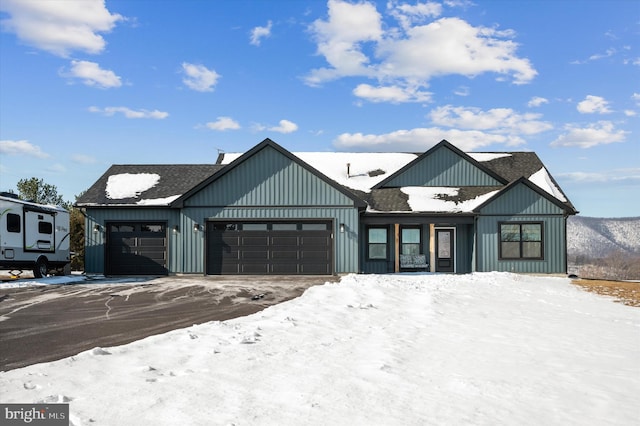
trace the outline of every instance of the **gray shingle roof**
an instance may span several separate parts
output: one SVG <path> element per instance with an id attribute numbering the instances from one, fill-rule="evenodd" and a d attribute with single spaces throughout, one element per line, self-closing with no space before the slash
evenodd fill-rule
<path id="1" fill-rule="evenodd" d="M 211 165 L 205 164 L 199 165 L 187 164 L 185 165 L 113 165 L 77 200 L 76 205 L 80 207 L 94 205 L 135 205 L 142 200 L 160 200 L 184 194 L 201 182 L 211 176 L 224 167 L 220 165 Z M 159 183 L 135 197 L 116 199 L 109 198 L 106 191 L 109 178 L 113 176 L 128 174 L 141 174 L 143 173 L 160 175 Z"/>
<path id="2" fill-rule="evenodd" d="M 214 174 L 225 168 L 228 164 L 203 165 L 113 165 L 78 199 L 76 206 L 116 206 L 145 204 L 146 205 L 167 205 L 179 196 L 195 191 L 210 180 Z M 505 180 L 510 184 L 522 178 L 528 179 L 545 167 L 535 152 L 508 152 L 503 156 L 480 162 L 481 166 Z M 347 186 L 331 175 L 332 170 L 328 169 L 327 179 L 338 184 L 347 193 L 351 193 L 358 199 L 366 202 L 370 211 L 385 212 L 409 212 L 413 211 L 409 203 L 409 195 L 400 188 L 378 188 L 367 191 L 357 190 Z M 116 199 L 107 196 L 107 183 L 110 177 L 125 174 L 141 174 L 144 173 L 160 175 L 158 183 L 133 197 Z M 458 187 L 455 195 L 442 195 L 435 197 L 441 200 L 459 204 L 504 188 L 505 186 L 492 187 L 478 186 Z M 312 152 L 308 159 L 310 166 L 315 167 Z M 574 209 L 570 201 L 563 203 L 570 208 Z M 553 178 L 549 175 L 555 186 L 559 187 Z M 348 154 L 353 157 L 358 154 Z M 152 199 L 151 203 L 145 202 Z"/>
<path id="3" fill-rule="evenodd" d="M 509 152 L 509 156 L 502 157 L 487 161 L 482 162 L 483 165 L 509 181 L 512 182 L 522 177 L 528 178 L 545 166 L 534 152 Z"/>

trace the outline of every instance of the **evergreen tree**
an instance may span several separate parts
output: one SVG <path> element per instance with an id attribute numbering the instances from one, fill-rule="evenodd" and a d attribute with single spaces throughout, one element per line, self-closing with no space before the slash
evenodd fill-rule
<path id="1" fill-rule="evenodd" d="M 46 184 L 43 179 L 33 177 L 29 179 L 22 179 L 17 183 L 17 187 L 20 198 L 26 200 L 42 204 L 61 205 L 68 207 L 68 203 L 65 203 L 61 195 L 58 195 L 56 186 L 54 185 Z"/>

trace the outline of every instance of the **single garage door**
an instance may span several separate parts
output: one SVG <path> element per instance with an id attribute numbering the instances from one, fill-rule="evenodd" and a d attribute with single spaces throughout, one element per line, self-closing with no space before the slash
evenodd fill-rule
<path id="1" fill-rule="evenodd" d="M 206 271 L 208 275 L 229 274 L 294 274 L 327 275 L 333 273 L 332 262 L 332 221 L 291 221 L 289 222 L 207 222 L 207 260 Z"/>
<path id="2" fill-rule="evenodd" d="M 107 223 L 107 244 L 105 273 L 109 275 L 168 275 L 167 262 L 167 245 L 166 224 L 153 222 L 136 222 L 132 223 Z"/>

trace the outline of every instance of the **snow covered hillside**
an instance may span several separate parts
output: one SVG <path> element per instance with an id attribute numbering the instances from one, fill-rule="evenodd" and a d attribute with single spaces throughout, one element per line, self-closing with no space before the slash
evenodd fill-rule
<path id="1" fill-rule="evenodd" d="M 213 322 L 178 330 L 119 347 L 94 349 L 63 360 L 0 373 L 0 401 L 5 402 L 70 402 L 71 425 L 291 425 L 295 424 L 404 425 L 637 425 L 640 388 L 640 310 L 576 288 L 567 279 L 523 276 L 504 273 L 480 273 L 468 275 L 405 274 L 395 275 L 348 275 L 338 283 L 312 287 L 302 296 L 250 316 L 223 322 Z"/>
<path id="2" fill-rule="evenodd" d="M 570 216 L 567 225 L 568 254 L 571 259 L 580 256 L 591 258 L 603 258 L 617 251 L 622 251 L 628 254 L 640 254 L 640 217 L 630 218 L 596 218 L 577 216 Z"/>

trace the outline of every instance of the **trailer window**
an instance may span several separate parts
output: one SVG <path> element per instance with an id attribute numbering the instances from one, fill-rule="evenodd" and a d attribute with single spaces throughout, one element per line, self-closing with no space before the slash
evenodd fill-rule
<path id="1" fill-rule="evenodd" d="M 8 232 L 17 233 L 21 232 L 21 220 L 20 215 L 9 213 L 7 215 L 7 230 Z"/>
<path id="2" fill-rule="evenodd" d="M 38 223 L 38 232 L 41 234 L 52 234 L 53 232 L 53 227 L 51 223 L 47 222 L 42 222 L 42 221 Z"/>

